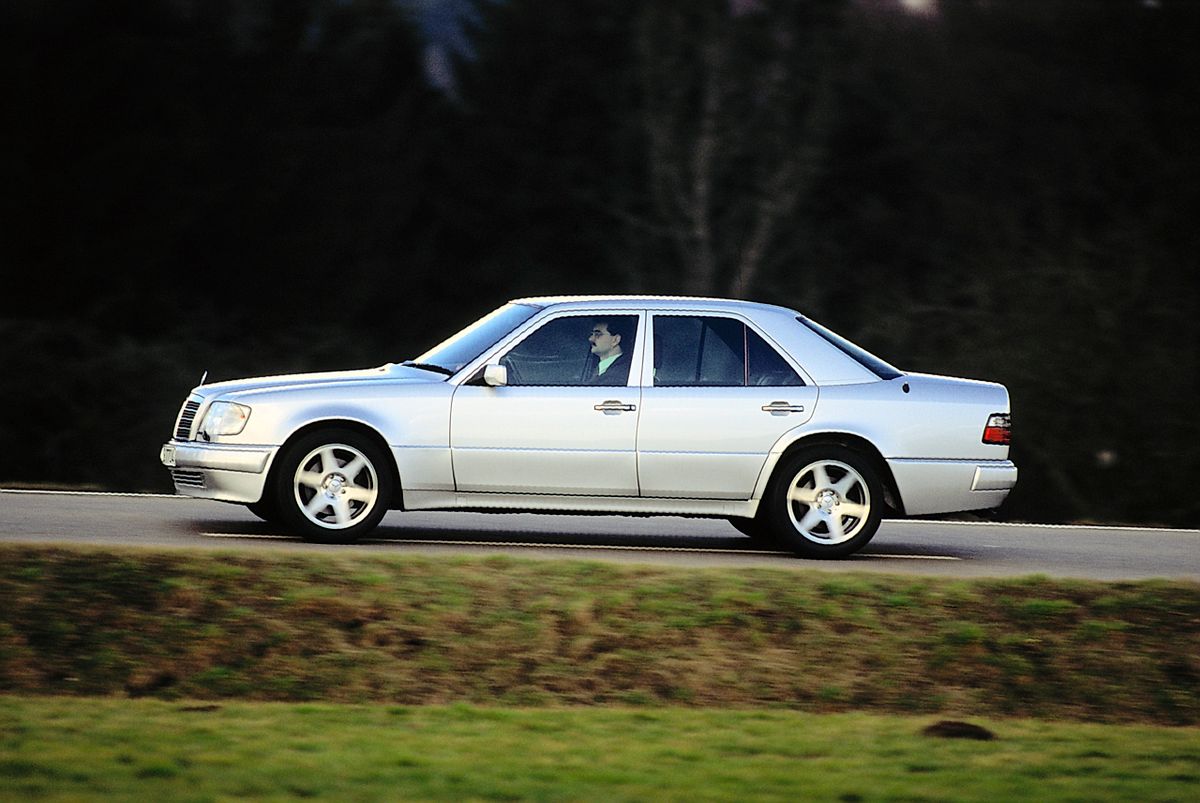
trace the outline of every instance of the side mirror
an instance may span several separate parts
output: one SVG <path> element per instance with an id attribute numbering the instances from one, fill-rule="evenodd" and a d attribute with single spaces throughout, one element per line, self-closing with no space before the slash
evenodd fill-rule
<path id="1" fill-rule="evenodd" d="M 499 364 L 490 364 L 485 366 L 483 374 L 483 381 L 487 386 L 494 387 L 502 387 L 508 385 L 508 376 L 507 367 Z"/>

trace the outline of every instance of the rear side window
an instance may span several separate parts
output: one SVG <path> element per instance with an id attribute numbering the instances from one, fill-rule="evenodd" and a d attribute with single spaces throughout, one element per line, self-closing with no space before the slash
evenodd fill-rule
<path id="1" fill-rule="evenodd" d="M 754 331 L 746 327 L 748 369 L 747 384 L 751 386 L 803 386 L 805 382 L 774 348 Z"/>
<path id="2" fill-rule="evenodd" d="M 732 387 L 750 386 L 790 386 L 806 384 L 777 351 L 741 321 L 713 316 L 656 316 L 654 328 L 654 385 L 662 387 L 683 386 Z"/>

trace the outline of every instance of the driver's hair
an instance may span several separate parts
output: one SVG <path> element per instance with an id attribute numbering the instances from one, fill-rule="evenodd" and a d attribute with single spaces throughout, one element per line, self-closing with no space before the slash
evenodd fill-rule
<path id="1" fill-rule="evenodd" d="M 632 346 L 634 323 L 632 316 L 618 316 L 610 318 L 594 318 L 593 327 L 603 324 L 611 335 L 620 336 L 621 341 L 620 345 L 624 351 Z"/>

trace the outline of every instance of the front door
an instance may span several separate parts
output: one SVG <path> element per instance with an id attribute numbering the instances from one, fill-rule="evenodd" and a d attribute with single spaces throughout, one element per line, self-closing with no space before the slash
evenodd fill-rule
<path id="1" fill-rule="evenodd" d="M 638 371 L 630 368 L 640 364 L 639 332 L 642 314 L 619 310 L 611 313 L 565 314 L 547 320 L 495 360 L 507 369 L 508 385 L 499 387 L 465 383 L 455 391 L 451 415 L 451 447 L 457 491 L 551 495 L 638 496 L 636 439 L 641 400 Z"/>

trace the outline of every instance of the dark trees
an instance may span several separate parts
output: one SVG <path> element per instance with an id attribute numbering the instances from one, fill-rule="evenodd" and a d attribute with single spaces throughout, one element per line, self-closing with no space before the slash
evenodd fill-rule
<path id="1" fill-rule="evenodd" d="M 518 0 L 486 7 L 476 59 L 462 65 L 460 92 L 481 173 L 509 188 L 501 218 L 511 215 L 512 225 L 496 226 L 500 249 L 513 248 L 536 274 L 583 288 L 746 296 L 760 289 L 763 279 L 798 255 L 797 211 L 822 167 L 831 118 L 833 53 L 844 3 L 604 2 L 563 4 L 539 0 Z"/>
<path id="2" fill-rule="evenodd" d="M 1197 40 L 1200 6 L 1168 0 L 943 1 L 917 16 L 888 1 L 511 0 L 478 3 L 452 92 L 435 91 L 421 71 L 425 45 L 402 6 L 385 0 L 241 0 L 193 4 L 164 1 L 13 3 L 0 12 L 0 55 L 10 80 L 0 168 L 6 179 L 0 246 L 8 292 L 0 299 L 0 332 L 9 347 L 0 367 L 24 392 L 3 401 L 0 449 L 27 457 L 11 480 L 161 487 L 166 479 L 153 457 L 184 392 L 206 367 L 217 376 L 377 363 L 405 357 L 507 298 L 530 293 L 623 292 L 729 294 L 796 306 L 904 367 L 1000 380 L 1013 392 L 1021 480 L 1008 513 L 1023 518 L 1198 523 L 1197 327 L 1196 226 L 1200 173 Z M 75 429 L 112 447 L 90 464 L 68 454 Z"/>

